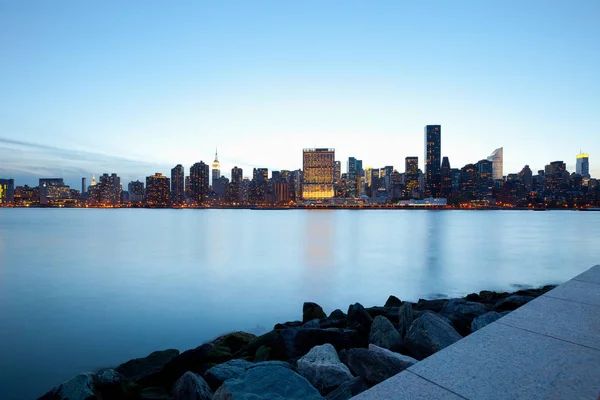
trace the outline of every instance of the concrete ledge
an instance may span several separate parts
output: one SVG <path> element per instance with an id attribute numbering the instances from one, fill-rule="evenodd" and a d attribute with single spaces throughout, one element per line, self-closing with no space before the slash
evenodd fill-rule
<path id="1" fill-rule="evenodd" d="M 596 266 L 500 319 L 354 398 L 359 400 L 382 399 L 585 399 L 595 400 L 600 398 L 600 266 Z"/>

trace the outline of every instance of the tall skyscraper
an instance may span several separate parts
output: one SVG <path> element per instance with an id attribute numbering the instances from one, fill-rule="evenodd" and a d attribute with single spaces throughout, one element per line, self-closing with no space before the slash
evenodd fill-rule
<path id="1" fill-rule="evenodd" d="M 323 148 L 303 149 L 303 171 L 304 177 L 303 182 L 302 195 L 305 200 L 309 200 L 326 199 L 334 197 L 334 181 L 335 159 L 335 153 L 334 149 Z"/>
<path id="2" fill-rule="evenodd" d="M 174 204 L 182 204 L 184 201 L 184 184 L 185 180 L 184 169 L 182 165 L 178 163 L 171 171 L 171 202 Z"/>
<path id="3" fill-rule="evenodd" d="M 576 173 L 584 177 L 589 178 L 590 178 L 589 167 L 589 155 L 585 153 L 581 153 L 576 156 Z"/>
<path id="4" fill-rule="evenodd" d="M 443 157 L 440 171 L 441 183 L 441 197 L 447 198 L 450 197 L 452 190 L 452 172 L 450 164 L 448 157 Z"/>
<path id="5" fill-rule="evenodd" d="M 354 198 L 359 197 L 359 190 L 360 180 L 362 169 L 362 160 L 358 160 L 353 157 L 349 157 L 347 167 L 347 186 L 346 190 L 347 194 L 347 197 Z"/>
<path id="6" fill-rule="evenodd" d="M 129 182 L 128 186 L 129 200 L 132 203 L 140 203 L 144 202 L 145 192 L 144 186 L 144 182 L 139 181 L 133 181 Z"/>
<path id="7" fill-rule="evenodd" d="M 215 159 L 212 165 L 212 185 L 214 186 L 216 179 L 217 181 L 220 177 L 220 164 L 218 160 L 218 154 L 216 149 L 215 155 Z"/>
<path id="8" fill-rule="evenodd" d="M 231 171 L 231 178 L 232 176 L 231 182 L 234 183 L 241 183 L 243 179 L 243 171 L 242 169 L 237 167 L 238 166 L 234 166 Z"/>
<path id="9" fill-rule="evenodd" d="M 403 196 L 407 198 L 414 198 L 420 196 L 420 180 L 418 164 L 418 157 L 405 157 L 405 169 L 404 180 L 405 188 Z"/>
<path id="10" fill-rule="evenodd" d="M 157 173 L 154 175 L 146 178 L 146 204 L 150 206 L 159 207 L 165 207 L 169 205 L 170 197 L 170 179 L 160 173 Z"/>
<path id="11" fill-rule="evenodd" d="M 108 174 L 107 172 L 100 177 L 100 183 L 96 186 L 100 186 L 98 187 L 97 192 L 99 196 L 99 200 L 100 204 L 105 205 L 115 205 L 120 204 L 121 196 L 121 189 L 120 176 L 119 178 L 116 173 Z"/>
<path id="12" fill-rule="evenodd" d="M 82 177 L 82 183 L 81 194 L 85 194 L 87 189 L 86 178 L 84 177 Z"/>
<path id="13" fill-rule="evenodd" d="M 0 179 L 0 204 L 12 203 L 14 200 L 14 179 Z"/>
<path id="14" fill-rule="evenodd" d="M 503 147 L 502 147 L 495 150 L 487 159 L 492 162 L 492 176 L 493 180 L 503 180 Z"/>
<path id="15" fill-rule="evenodd" d="M 194 164 L 190 169 L 190 179 L 191 187 L 190 193 L 192 200 L 198 204 L 204 202 L 209 194 L 209 166 L 202 161 Z"/>
<path id="16" fill-rule="evenodd" d="M 441 156 L 441 125 L 427 125 L 425 128 L 425 177 L 424 185 L 425 197 L 439 197 L 441 180 L 440 178 Z"/>
<path id="17" fill-rule="evenodd" d="M 254 168 L 253 171 L 253 181 L 258 182 L 267 182 L 268 180 L 268 168 Z"/>
<path id="18" fill-rule="evenodd" d="M 334 172 L 334 182 L 338 183 L 341 178 L 341 161 L 335 161 Z"/>

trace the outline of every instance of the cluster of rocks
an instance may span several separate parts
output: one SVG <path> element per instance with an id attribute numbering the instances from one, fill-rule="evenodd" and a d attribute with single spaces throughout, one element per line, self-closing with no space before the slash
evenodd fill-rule
<path id="1" fill-rule="evenodd" d="M 304 303 L 302 321 L 293 321 L 275 325 L 273 330 L 261 336 L 240 332 L 229 333 L 199 347 L 181 353 L 177 350 L 157 351 L 144 358 L 130 360 L 112 369 L 78 375 L 42 396 L 39 400 L 141 400 L 194 400 L 279 399 L 283 398 L 345 400 L 394 375 L 490 323 L 554 287 L 546 286 L 539 289 L 522 290 L 515 293 L 500 293 L 485 291 L 456 299 L 420 300 L 416 303 L 404 302 L 391 295 L 383 307 L 364 308 L 359 302 L 348 307 L 347 313 L 337 309 L 327 316 L 318 304 Z"/>

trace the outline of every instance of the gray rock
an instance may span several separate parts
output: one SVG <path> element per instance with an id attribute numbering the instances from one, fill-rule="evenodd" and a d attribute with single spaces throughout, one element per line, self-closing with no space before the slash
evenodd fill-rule
<path id="1" fill-rule="evenodd" d="M 326 318 L 326 315 L 323 310 L 318 304 L 310 302 L 305 302 L 303 305 L 303 316 L 302 323 L 305 323 L 311 320 L 316 319 Z"/>
<path id="2" fill-rule="evenodd" d="M 195 373 L 188 371 L 180 378 L 175 383 L 171 391 L 170 400 L 211 400 L 213 397 L 213 393 L 204 379 Z"/>
<path id="3" fill-rule="evenodd" d="M 140 400 L 166 400 L 169 398 L 169 394 L 165 388 L 161 387 L 149 387 L 143 389 L 140 394 Z"/>
<path id="4" fill-rule="evenodd" d="M 348 310 L 348 319 L 347 323 L 349 328 L 356 330 L 363 336 L 367 337 L 369 333 L 373 320 L 371 316 L 360 303 L 356 303 L 350 306 Z"/>
<path id="5" fill-rule="evenodd" d="M 298 360 L 297 365 L 298 373 L 303 376 L 316 388 L 323 394 L 329 393 L 343 383 L 352 379 L 353 377 L 347 366 L 341 362 L 335 349 L 332 345 L 327 343 L 323 345 L 314 347 L 304 356 Z"/>
<path id="6" fill-rule="evenodd" d="M 530 296 L 512 295 L 501 300 L 497 302 L 494 306 L 494 310 L 499 311 L 511 311 L 516 309 L 524 305 L 530 301 L 534 299 L 534 297 Z"/>
<path id="7" fill-rule="evenodd" d="M 392 350 L 397 352 L 403 346 L 403 342 L 399 333 L 388 319 L 382 316 L 377 316 L 373 321 L 369 335 L 369 342 L 378 346 Z"/>
<path id="8" fill-rule="evenodd" d="M 247 369 L 251 367 L 254 363 L 240 359 L 234 359 L 215 366 L 207 370 L 204 374 L 204 378 L 211 388 L 215 390 L 225 381 L 229 379 L 242 377 Z"/>
<path id="9" fill-rule="evenodd" d="M 414 320 L 415 316 L 413 311 L 412 304 L 406 301 L 399 309 L 399 331 L 402 338 L 406 335 L 406 333 L 410 327 L 410 326 Z"/>
<path id="10" fill-rule="evenodd" d="M 101 385 L 115 385 L 120 383 L 126 380 L 124 376 L 120 374 L 113 369 L 107 369 L 103 371 L 98 375 L 98 383 Z"/>
<path id="11" fill-rule="evenodd" d="M 95 400 L 97 392 L 95 388 L 96 381 L 98 383 L 98 378 L 96 374 L 89 372 L 81 374 L 75 376 L 65 382 L 42 397 L 41 399 L 64 400 Z"/>
<path id="12" fill-rule="evenodd" d="M 318 319 L 314 319 L 307 322 L 302 325 L 302 328 L 320 328 L 320 320 Z"/>
<path id="13" fill-rule="evenodd" d="M 471 326 L 471 331 L 474 332 L 497 320 L 502 317 L 502 314 L 492 311 L 493 312 L 488 312 L 479 316 L 472 321 Z"/>
<path id="14" fill-rule="evenodd" d="M 330 314 L 329 318 L 333 319 L 344 320 L 348 317 L 347 316 L 344 312 L 339 309 L 336 309 Z"/>
<path id="15" fill-rule="evenodd" d="M 362 378 L 370 385 L 375 385 L 406 369 L 416 362 L 414 359 L 381 348 L 375 349 L 356 348 L 345 351 L 345 357 L 347 365 L 354 374 Z"/>
<path id="16" fill-rule="evenodd" d="M 391 295 L 390 295 L 384 305 L 384 307 L 398 307 L 402 306 L 403 302 L 395 296 Z"/>
<path id="17" fill-rule="evenodd" d="M 260 346 L 257 350 L 254 357 L 253 361 L 255 362 L 259 362 L 266 361 L 269 359 L 271 352 L 271 348 L 266 346 Z"/>
<path id="18" fill-rule="evenodd" d="M 440 313 L 440 315 L 450 320 L 456 330 L 463 336 L 468 335 L 471 331 L 471 322 L 477 317 L 486 313 L 486 309 L 485 306 L 479 303 L 467 301 L 462 299 L 453 299 L 447 302 Z"/>
<path id="19" fill-rule="evenodd" d="M 248 369 L 244 375 L 238 379 L 232 379 L 225 381 L 221 387 L 214 394 L 213 400 L 271 400 L 294 399 L 319 400 L 323 398 L 316 389 L 303 377 L 289 369 L 281 366 L 274 366 L 266 365 Z"/>
<path id="20" fill-rule="evenodd" d="M 368 389 L 368 387 L 364 381 L 361 377 L 356 377 L 349 381 L 345 382 L 332 392 L 328 394 L 325 398 L 327 400 L 347 400 L 354 396 L 359 394 Z"/>
<path id="21" fill-rule="evenodd" d="M 413 356 L 417 359 L 422 359 L 454 343 L 462 338 L 460 334 L 443 318 L 432 312 L 425 312 L 413 322 L 405 338 L 405 345 Z"/>
<path id="22" fill-rule="evenodd" d="M 373 344 L 369 344 L 368 349 L 373 352 L 381 355 L 386 357 L 390 357 L 395 359 L 399 362 L 405 363 L 407 365 L 406 369 L 419 361 L 414 358 L 406 355 L 405 355 L 377 346 Z"/>
<path id="23" fill-rule="evenodd" d="M 115 368 L 115 371 L 131 380 L 137 381 L 149 376 L 160 371 L 167 363 L 179 354 L 179 351 L 175 349 L 171 349 L 167 350 L 154 352 L 147 356 L 148 357 L 133 359 L 128 361 Z"/>
<path id="24" fill-rule="evenodd" d="M 448 301 L 447 299 L 437 299 L 429 300 L 419 299 L 417 303 L 413 305 L 413 310 L 427 311 L 440 312 Z"/>

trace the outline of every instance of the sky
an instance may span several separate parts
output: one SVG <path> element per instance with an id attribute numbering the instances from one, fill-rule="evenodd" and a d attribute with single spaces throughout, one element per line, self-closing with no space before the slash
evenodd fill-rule
<path id="1" fill-rule="evenodd" d="M 61 177 L 77 188 L 81 177 L 116 172 L 125 182 L 161 172 L 167 175 L 176 163 L 187 169 L 197 161 L 212 163 L 217 146 L 223 174 L 229 177 L 232 166 L 243 167 L 245 176 L 251 176 L 253 166 L 273 170 L 302 168 L 302 148 L 333 147 L 345 173 L 348 156 L 363 159 L 363 166 L 382 167 L 391 164 L 402 173 L 406 156 L 418 156 L 423 169 L 424 125 L 442 124 L 442 156 L 448 156 L 453 168 L 486 158 L 495 148 L 504 147 L 504 174 L 518 172 L 527 163 L 535 172 L 551 161 L 563 160 L 573 172 L 576 153 L 589 152 L 591 176 L 600 177 L 600 1 L 554 0 L 418 1 L 171 1 L 0 1 L 0 178 L 16 178 L 16 184 L 37 184 L 38 177 Z"/>

